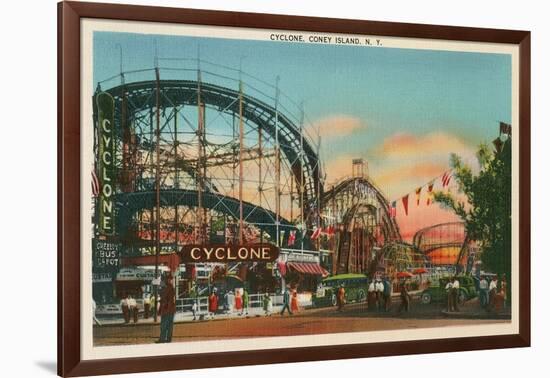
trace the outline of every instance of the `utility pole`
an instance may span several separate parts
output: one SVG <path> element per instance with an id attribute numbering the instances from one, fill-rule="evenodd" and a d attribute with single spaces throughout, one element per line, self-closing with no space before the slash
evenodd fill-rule
<path id="1" fill-rule="evenodd" d="M 155 279 L 158 277 L 160 249 L 160 77 L 158 65 L 155 69 L 156 79 L 156 169 L 155 173 L 156 193 L 156 212 L 155 219 L 156 231 L 155 233 L 156 239 L 155 268 Z M 158 315 L 157 312 L 157 299 L 158 285 L 154 285 L 155 306 L 154 317 L 154 321 L 156 324 Z"/>
<path id="2" fill-rule="evenodd" d="M 173 145 L 174 149 L 175 173 L 175 183 L 174 187 L 179 190 L 179 181 L 178 158 L 178 130 L 177 119 L 178 115 L 177 106 L 174 106 L 174 138 Z M 179 229 L 179 216 L 178 212 L 179 206 L 176 202 L 174 212 L 174 228 L 175 248 L 175 252 L 178 253 Z M 177 288 L 180 285 L 176 285 Z"/>
<path id="3" fill-rule="evenodd" d="M 278 76 L 276 77 L 275 110 L 275 153 L 276 175 L 276 237 L 276 241 L 277 247 L 281 247 L 282 240 L 280 240 L 280 155 L 279 132 L 278 117 L 279 95 L 279 83 L 280 77 Z M 292 205 L 292 198 L 291 200 L 291 207 Z"/>
<path id="4" fill-rule="evenodd" d="M 304 247 L 304 237 L 306 233 L 305 221 L 304 216 L 305 211 L 304 196 L 304 160 L 303 137 L 304 112 L 303 101 L 300 105 L 300 151 L 299 149 L 300 163 L 301 167 L 300 168 L 301 173 L 300 186 L 300 192 L 301 200 L 300 198 L 301 206 L 301 233 L 302 231 L 301 240 L 301 252 L 303 255 Z"/>
<path id="5" fill-rule="evenodd" d="M 197 95 L 198 127 L 197 131 L 198 145 L 198 155 L 196 171 L 197 176 L 198 194 L 197 224 L 197 228 L 199 235 L 199 240 L 201 244 L 205 243 L 203 225 L 203 183 L 204 177 L 203 177 L 201 164 L 205 164 L 203 153 L 203 110 L 201 96 L 201 82 L 200 59 L 199 57 L 197 71 Z"/>
<path id="6" fill-rule="evenodd" d="M 239 80 L 239 244 L 242 245 L 243 243 L 243 229 L 244 225 L 243 212 L 243 174 L 244 176 L 243 167 L 243 159 L 244 137 L 243 110 L 243 87 L 242 80 Z"/>

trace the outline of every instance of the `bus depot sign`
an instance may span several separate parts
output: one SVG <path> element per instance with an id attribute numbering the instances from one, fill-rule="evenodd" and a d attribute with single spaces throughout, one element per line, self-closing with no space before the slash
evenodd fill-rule
<path id="1" fill-rule="evenodd" d="M 227 245 L 187 245 L 183 247 L 180 253 L 182 263 L 219 263 L 242 262 L 273 262 L 279 257 L 279 248 L 273 245 L 269 244 L 239 245 Z"/>
<path id="2" fill-rule="evenodd" d="M 96 99 L 98 114 L 98 150 L 99 154 L 98 163 L 98 168 L 100 185 L 99 202 L 99 217 L 98 221 L 99 233 L 103 235 L 114 235 L 114 207 L 115 169 L 115 160 L 114 121 L 114 98 L 108 93 L 102 92 L 97 95 Z"/>
<path id="3" fill-rule="evenodd" d="M 122 244 L 104 240 L 100 240 L 94 239 L 93 245 L 94 255 L 94 268 L 99 268 L 112 269 L 117 268 L 120 264 L 120 255 L 121 245 Z"/>

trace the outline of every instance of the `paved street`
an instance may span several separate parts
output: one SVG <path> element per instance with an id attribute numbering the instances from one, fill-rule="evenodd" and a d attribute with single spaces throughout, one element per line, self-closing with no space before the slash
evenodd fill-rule
<path id="1" fill-rule="evenodd" d="M 337 312 L 335 308 L 328 308 L 304 310 L 292 316 L 286 314 L 282 318 L 278 313 L 268 317 L 262 316 L 251 316 L 247 318 L 218 319 L 192 322 L 181 322 L 174 325 L 173 341 L 186 341 L 216 339 L 273 336 L 307 335 L 312 334 L 419 328 L 496 323 L 505 322 L 509 320 L 495 319 L 448 318 L 441 313 L 441 305 L 422 305 L 416 302 L 409 314 L 398 314 L 396 304 L 390 313 L 367 312 L 365 304 L 348 305 L 342 313 Z M 152 343 L 159 337 L 159 324 L 136 324 L 125 325 L 108 325 L 94 328 L 94 335 L 95 345 L 110 345 Z M 466 304 L 464 310 L 466 315 L 466 311 L 477 303 Z"/>

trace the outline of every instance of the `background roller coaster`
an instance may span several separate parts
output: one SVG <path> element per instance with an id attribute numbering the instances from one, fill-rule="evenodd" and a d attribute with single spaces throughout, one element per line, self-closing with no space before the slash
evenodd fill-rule
<path id="1" fill-rule="evenodd" d="M 367 271 L 376 251 L 386 243 L 400 241 L 399 229 L 390 211 L 387 199 L 365 173 L 345 178 L 329 186 L 324 179 L 320 138 L 309 135 L 313 128 L 302 108 L 279 90 L 279 80 L 273 85 L 238 70 L 196 59 L 165 60 L 183 62 L 183 67 L 160 67 L 123 73 L 100 83 L 94 96 L 115 80 L 119 83 L 104 90 L 114 97 L 118 184 L 116 195 L 117 234 L 126 256 L 154 254 L 157 240 L 163 253 L 178 251 L 182 244 L 219 237 L 243 240 L 258 239 L 275 243 L 281 247 L 334 252 L 333 272 Z M 314 238 L 312 234 L 319 229 L 334 231 Z M 97 158 L 97 134 L 94 154 Z M 189 69 L 188 62 L 197 66 Z"/>

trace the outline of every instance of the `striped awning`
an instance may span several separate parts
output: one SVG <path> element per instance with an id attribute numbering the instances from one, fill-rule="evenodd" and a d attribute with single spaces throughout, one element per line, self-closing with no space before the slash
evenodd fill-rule
<path id="1" fill-rule="evenodd" d="M 298 272 L 303 274 L 320 275 L 324 277 L 329 275 L 329 273 L 317 263 L 294 262 L 290 262 L 286 264 L 290 268 Z"/>

